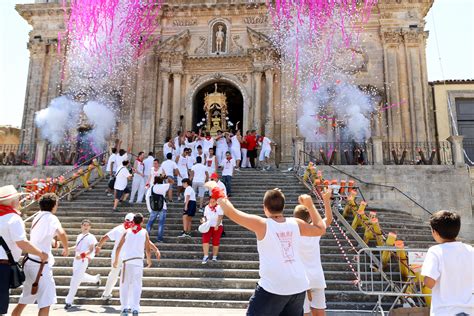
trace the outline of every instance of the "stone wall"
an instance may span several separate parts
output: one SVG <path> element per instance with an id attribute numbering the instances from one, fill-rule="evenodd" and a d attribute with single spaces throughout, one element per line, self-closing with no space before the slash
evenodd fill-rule
<path id="1" fill-rule="evenodd" d="M 31 166 L 0 166 L 0 186 L 12 184 L 18 187 L 18 186 L 26 183 L 26 181 L 36 178 L 55 177 L 60 175 L 67 171 L 71 170 L 73 166 L 39 166 L 35 167 Z"/>
<path id="2" fill-rule="evenodd" d="M 365 182 L 392 186 L 396 187 L 412 198 L 425 208 L 431 212 L 443 209 L 454 210 L 462 216 L 462 237 L 474 241 L 474 228 L 471 191 L 471 180 L 468 170 L 463 167 L 445 166 L 441 165 L 431 166 L 406 166 L 387 165 L 385 166 L 335 166 L 340 170 L 345 172 Z M 361 184 L 356 180 L 360 186 L 363 194 L 370 208 L 377 208 L 408 211 L 413 215 L 428 221 L 429 214 L 395 190 L 378 186 Z M 318 166 L 323 172 L 326 179 L 349 179 L 350 177 L 328 166 Z"/>

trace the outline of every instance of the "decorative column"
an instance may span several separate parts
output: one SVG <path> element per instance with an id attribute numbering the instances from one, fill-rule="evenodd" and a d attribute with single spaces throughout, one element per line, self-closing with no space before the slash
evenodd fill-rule
<path id="1" fill-rule="evenodd" d="M 45 140 L 40 140 L 37 142 L 35 156 L 35 161 L 37 166 L 42 166 L 45 164 L 46 160 L 46 154 L 47 144 Z"/>
<path id="2" fill-rule="evenodd" d="M 180 73 L 173 73 L 173 93 L 172 114 L 171 131 L 172 135 L 175 135 L 177 131 L 181 129 L 180 124 L 180 118 L 181 110 L 180 112 L 181 100 L 181 82 L 182 74 Z"/>
<path id="3" fill-rule="evenodd" d="M 456 136 L 452 135 L 447 139 L 451 144 L 452 156 L 453 162 L 456 167 L 462 167 L 465 165 L 463 147 L 462 142 L 463 144 L 463 136 Z"/>
<path id="4" fill-rule="evenodd" d="M 274 125 L 273 93 L 274 75 L 274 71 L 271 67 L 265 70 L 266 88 L 266 107 L 265 130 L 265 135 L 271 139 L 273 139 Z"/>
<path id="5" fill-rule="evenodd" d="M 294 166 L 296 167 L 300 167 L 305 164 L 303 152 L 304 152 L 304 146 L 305 138 L 300 136 L 295 136 L 297 137 L 293 137 L 293 141 L 294 159 Z"/>
<path id="6" fill-rule="evenodd" d="M 254 121 L 253 123 L 253 127 L 259 134 L 261 131 L 261 123 L 262 119 L 261 114 L 261 86 L 262 72 L 257 70 L 253 73 L 254 77 L 254 113 L 253 117 Z"/>
<path id="7" fill-rule="evenodd" d="M 372 156 L 373 164 L 376 165 L 383 165 L 383 148 L 382 137 L 377 136 L 373 136 L 371 137 L 372 149 Z"/>
<path id="8" fill-rule="evenodd" d="M 171 135 L 168 134 L 169 122 L 169 82 L 170 76 L 169 72 L 163 71 L 161 74 L 162 88 L 161 107 L 159 125 L 159 137 L 160 141 L 164 141 L 164 138 Z"/>

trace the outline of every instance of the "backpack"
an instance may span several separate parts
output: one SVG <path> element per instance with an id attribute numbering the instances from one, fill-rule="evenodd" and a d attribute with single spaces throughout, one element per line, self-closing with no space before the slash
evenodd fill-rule
<path id="1" fill-rule="evenodd" d="M 156 212 L 158 211 L 162 211 L 164 204 L 164 196 L 160 194 L 153 192 L 153 186 L 151 189 L 151 194 L 149 198 L 150 206 L 152 210 Z"/>

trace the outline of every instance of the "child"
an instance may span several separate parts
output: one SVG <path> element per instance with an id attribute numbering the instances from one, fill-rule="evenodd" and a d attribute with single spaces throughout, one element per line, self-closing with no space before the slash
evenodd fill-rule
<path id="1" fill-rule="evenodd" d="M 185 189 L 184 193 L 184 197 L 185 201 L 184 200 L 183 217 L 183 230 L 182 234 L 177 237 L 191 237 L 192 223 L 192 218 L 196 212 L 196 196 L 195 192 L 191 186 L 191 181 L 187 178 L 182 180 L 183 189 Z"/>
<path id="2" fill-rule="evenodd" d="M 143 221 L 143 214 L 136 214 L 133 220 L 134 226 L 128 230 L 123 236 L 116 250 L 114 266 L 116 269 L 119 265 L 119 257 L 123 265 L 120 285 L 120 297 L 122 316 L 128 316 L 128 311 L 131 310 L 133 316 L 138 315 L 140 306 L 140 301 L 142 289 L 143 267 L 144 251 L 146 254 L 147 268 L 151 267 L 152 263 L 151 258 L 151 251 L 149 237 L 147 231 L 142 229 L 141 225 Z"/>
<path id="3" fill-rule="evenodd" d="M 97 243 L 95 236 L 90 233 L 91 223 L 88 219 L 84 219 L 81 224 L 81 233 L 77 237 L 75 246 L 69 248 L 70 251 L 75 251 L 75 257 L 73 263 L 73 274 L 71 280 L 68 294 L 65 300 L 65 310 L 71 309 L 73 301 L 81 282 L 90 283 L 94 283 L 100 286 L 100 274 L 93 276 L 87 273 L 85 273 L 90 261 L 94 256 L 95 252 L 95 246 Z"/>
<path id="4" fill-rule="evenodd" d="M 432 289 L 432 300 L 430 314 L 435 316 L 454 315 L 474 315 L 474 297 L 473 293 L 474 285 L 474 254 L 473 247 L 455 240 L 460 230 L 461 224 L 460 216 L 454 212 L 443 210 L 435 213 L 431 216 L 430 223 L 433 238 L 439 244 L 429 248 L 424 261 L 421 274 L 424 276 L 424 285 Z"/>
<path id="5" fill-rule="evenodd" d="M 304 303 L 304 316 L 324 316 L 326 307 L 324 291 L 326 285 L 320 257 L 320 236 L 315 237 L 301 237 L 301 243 L 299 248 L 299 252 L 309 281 L 310 289 L 307 291 Z M 307 223 L 311 223 L 311 217 L 306 207 L 302 205 L 297 205 L 294 210 L 294 217 L 302 220 Z M 325 226 L 328 227 L 332 221 L 332 213 L 330 210 L 325 214 L 329 215 L 324 220 Z"/>
<path id="6" fill-rule="evenodd" d="M 202 264 L 207 264 L 209 257 L 209 243 L 212 236 L 213 252 L 213 256 L 212 261 L 216 262 L 219 249 L 220 241 L 221 236 L 223 231 L 223 226 L 222 224 L 224 213 L 221 207 L 217 205 L 217 201 L 211 198 L 209 202 L 204 211 L 204 217 L 201 221 L 201 224 L 205 222 L 210 221 L 210 228 L 208 232 L 202 235 L 203 251 L 204 255 L 202 260 Z"/>
<path id="7" fill-rule="evenodd" d="M 257 238 L 257 247 L 259 255 L 259 271 L 260 279 L 250 302 L 247 312 L 247 316 L 266 315 L 302 315 L 305 295 L 309 285 L 300 256 L 297 250 L 300 245 L 300 236 L 322 236 L 325 232 L 326 228 L 323 220 L 317 211 L 310 195 L 301 195 L 298 202 L 307 208 L 312 220 L 311 224 L 295 218 L 285 218 L 283 214 L 285 203 L 285 198 L 282 192 L 277 189 L 266 191 L 263 201 L 263 210 L 266 218 L 242 212 L 236 209 L 213 182 L 208 182 L 213 198 L 217 198 L 218 203 L 222 208 L 226 216 L 238 224 L 255 233 Z M 326 216 L 329 217 L 331 192 L 326 190 L 323 194 Z"/>

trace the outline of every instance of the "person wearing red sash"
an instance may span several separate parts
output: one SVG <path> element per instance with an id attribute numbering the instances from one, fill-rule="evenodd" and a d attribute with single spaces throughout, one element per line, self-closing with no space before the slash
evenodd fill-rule
<path id="1" fill-rule="evenodd" d="M 48 260 L 48 254 L 43 252 L 27 240 L 25 228 L 23 221 L 18 210 L 20 203 L 19 203 L 21 194 L 17 191 L 13 185 L 0 187 L 0 236 L 5 246 L 0 246 L 0 275 L 2 275 L 2 282 L 0 282 L 0 314 L 7 314 L 9 303 L 10 267 L 11 263 L 5 247 L 9 249 L 13 261 L 17 262 L 21 255 L 22 251 L 39 257 L 42 262 Z"/>

